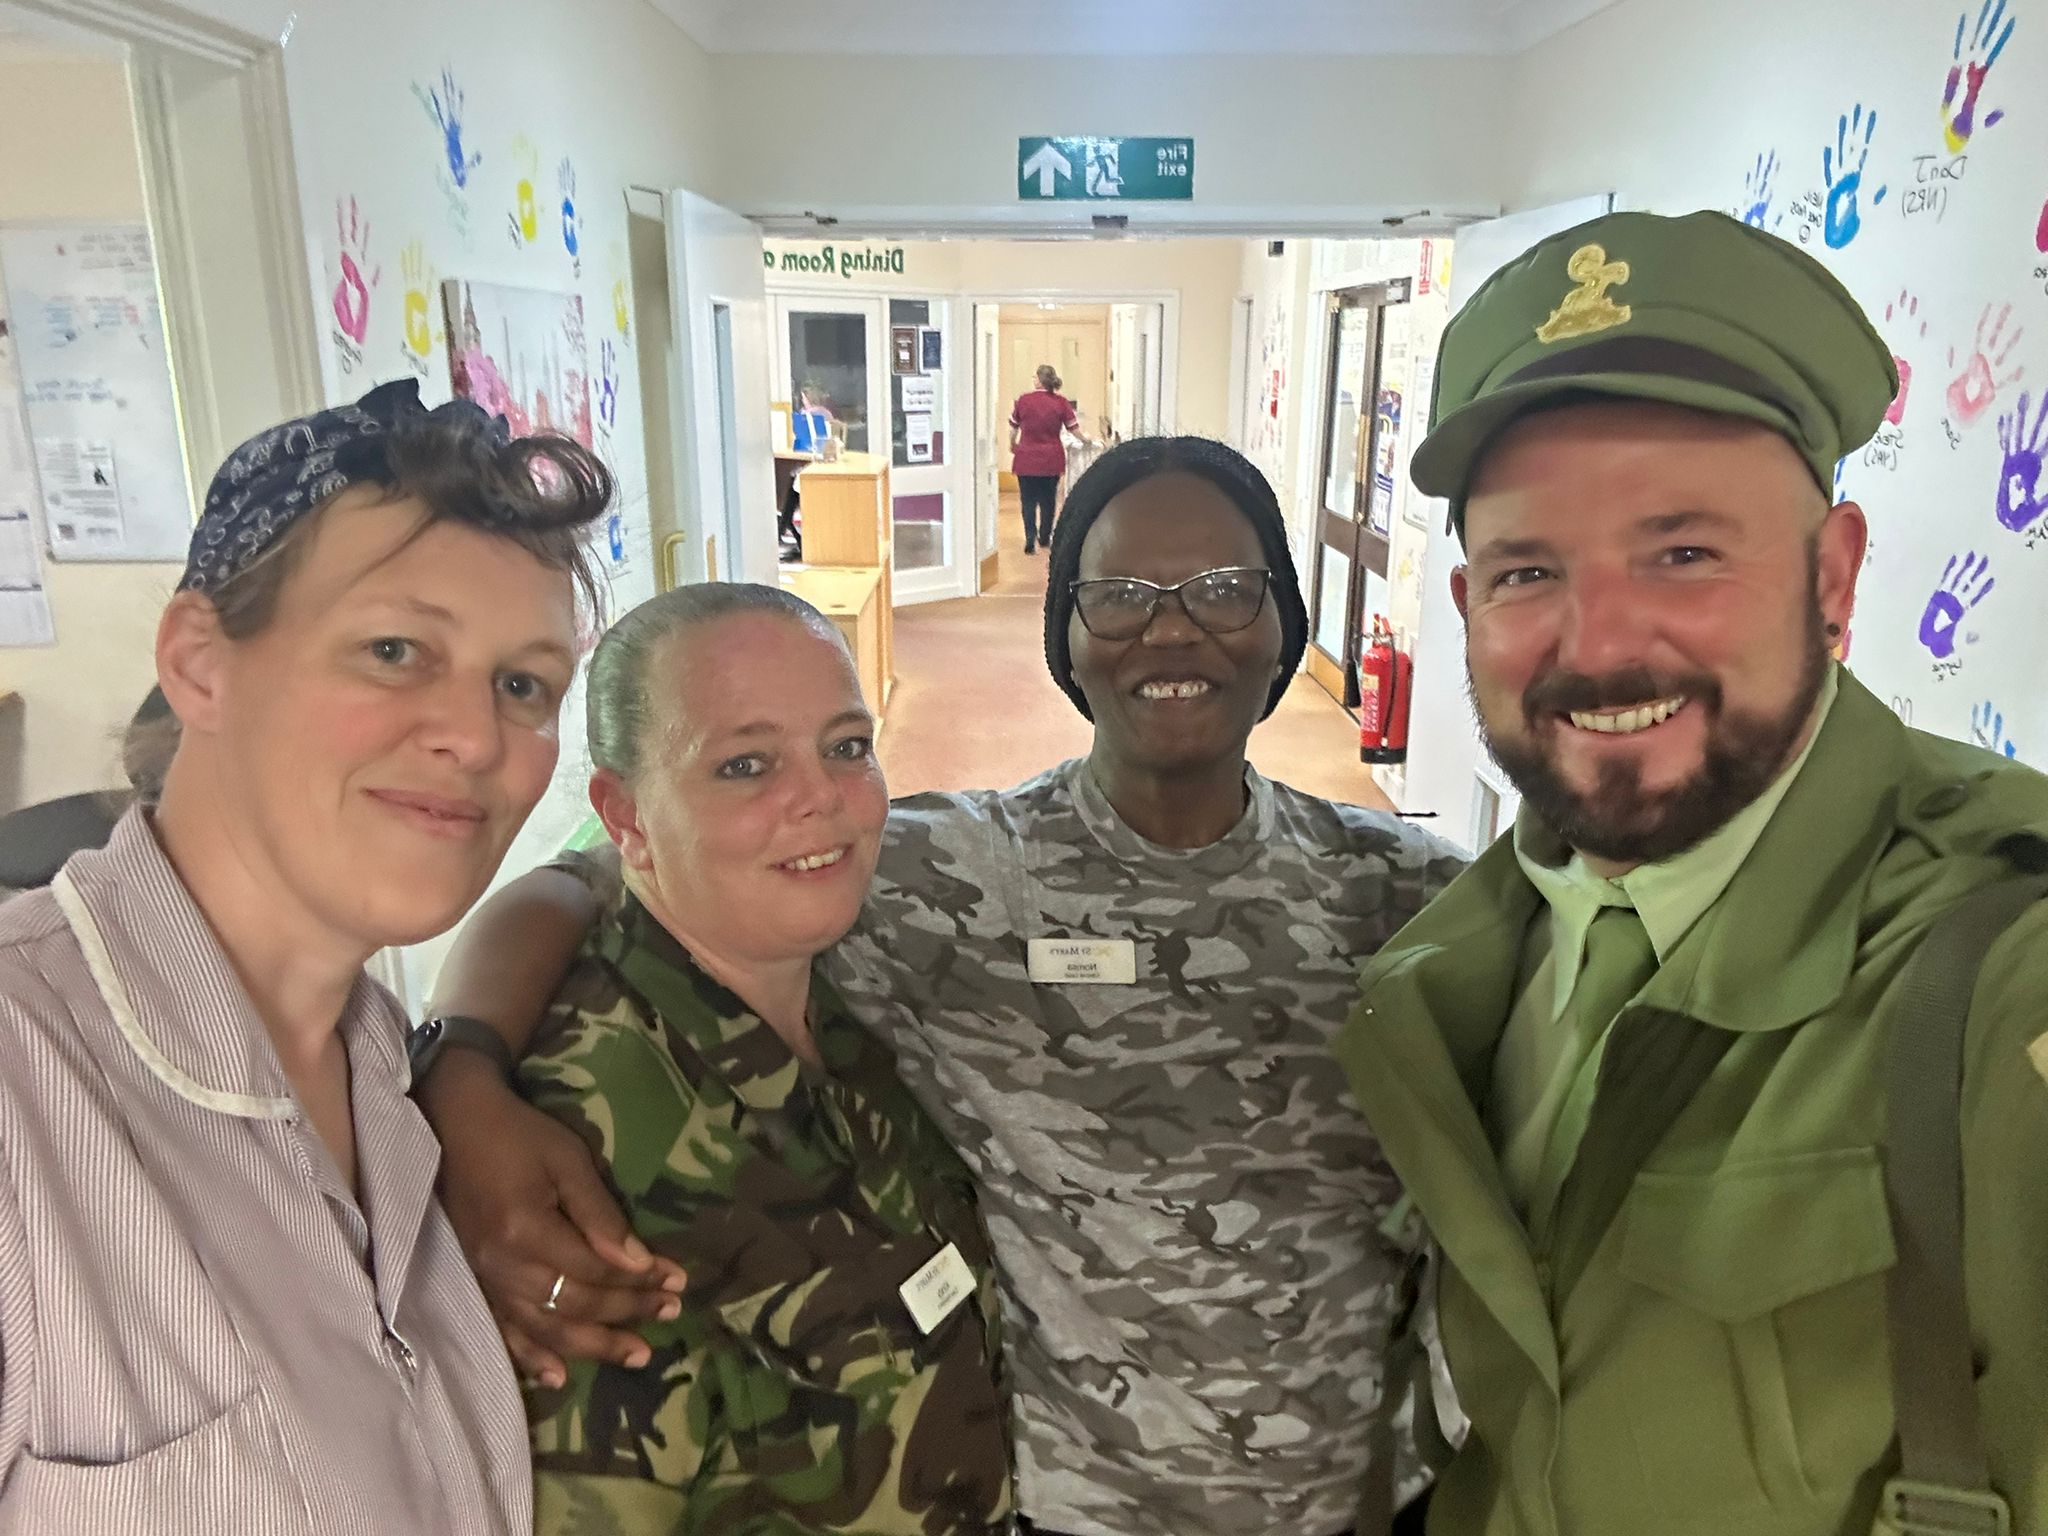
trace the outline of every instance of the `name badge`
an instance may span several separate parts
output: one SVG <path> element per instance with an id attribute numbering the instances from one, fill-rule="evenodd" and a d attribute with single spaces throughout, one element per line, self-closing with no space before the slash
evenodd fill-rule
<path id="1" fill-rule="evenodd" d="M 929 1336 L 976 1288 L 975 1276 L 955 1245 L 950 1243 L 898 1289 L 919 1331 Z"/>
<path id="2" fill-rule="evenodd" d="M 1035 984 L 1084 983 L 1122 985 L 1134 984 L 1137 978 L 1135 941 L 1129 940 L 1060 939 L 1036 938 L 1027 941 L 1028 978 Z"/>

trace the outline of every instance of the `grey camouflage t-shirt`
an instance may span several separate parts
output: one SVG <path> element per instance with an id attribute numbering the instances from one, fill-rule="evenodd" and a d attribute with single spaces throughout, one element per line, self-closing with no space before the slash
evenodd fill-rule
<path id="1" fill-rule="evenodd" d="M 1210 848 L 1181 852 L 1148 843 L 1120 822 L 1079 759 L 1004 792 L 932 793 L 895 802 L 874 890 L 860 924 L 826 961 L 856 1012 L 894 1047 L 904 1076 L 976 1173 L 1004 1289 L 1019 1441 L 1018 1508 L 1041 1526 L 1093 1536 L 1330 1536 L 1351 1527 L 1380 1389 L 1379 1362 L 1402 1273 L 1419 1238 L 1392 1215 L 1400 1193 L 1328 1050 L 1354 998 L 1356 969 L 1458 871 L 1449 846 L 1385 814 L 1319 800 L 1247 771 L 1250 804 L 1239 826 Z M 1029 938 L 1133 940 L 1135 985 L 1033 984 L 1026 973 Z"/>

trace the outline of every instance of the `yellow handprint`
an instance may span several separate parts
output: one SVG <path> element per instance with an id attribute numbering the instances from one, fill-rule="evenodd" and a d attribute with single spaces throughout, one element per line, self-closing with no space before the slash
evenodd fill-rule
<path id="1" fill-rule="evenodd" d="M 515 240 L 530 243 L 536 239 L 538 232 L 538 210 L 534 182 L 539 170 L 539 152 L 535 145 L 522 134 L 512 144 L 512 154 L 518 177 L 516 185 L 516 210 L 512 218 Z"/>
<path id="2" fill-rule="evenodd" d="M 613 283 L 611 294 L 615 327 L 622 337 L 627 335 L 629 330 L 629 315 L 626 279 L 620 278 Z"/>
<path id="3" fill-rule="evenodd" d="M 433 349 L 435 338 L 432 326 L 430 297 L 434 284 L 434 275 L 421 242 L 416 239 L 401 252 L 400 266 L 405 286 L 403 311 L 404 317 L 404 346 L 414 358 L 423 361 Z"/>

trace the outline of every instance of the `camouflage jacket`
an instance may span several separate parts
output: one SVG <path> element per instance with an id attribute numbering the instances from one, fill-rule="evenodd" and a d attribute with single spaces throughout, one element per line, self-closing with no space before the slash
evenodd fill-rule
<path id="1" fill-rule="evenodd" d="M 644 1329 L 654 1357 L 642 1370 L 580 1362 L 564 1388 L 530 1395 L 539 1535 L 697 1536 L 936 1536 L 1006 1529 L 1011 1505 L 1007 1411 L 998 1373 L 997 1305 L 991 1261 L 966 1170 L 899 1081 L 888 1050 L 852 1021 L 830 984 L 815 979 L 812 1006 L 824 1075 L 803 1067 L 769 1026 L 710 978 L 630 895 L 594 927 L 520 1073 L 521 1091 L 589 1141 L 640 1237 L 690 1272 L 680 1319 Z M 898 1290 L 951 1244 L 966 1261 L 977 1287 L 926 1335 Z"/>

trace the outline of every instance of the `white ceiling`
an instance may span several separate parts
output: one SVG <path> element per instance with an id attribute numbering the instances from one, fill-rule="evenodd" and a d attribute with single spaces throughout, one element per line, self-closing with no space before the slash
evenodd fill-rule
<path id="1" fill-rule="evenodd" d="M 831 53 L 902 55 L 1332 55 L 1502 54 L 1519 52 L 1610 6 L 1615 0 L 1042 0 L 1027 5 L 996 0 L 651 0 L 709 52 L 746 54 Z"/>

